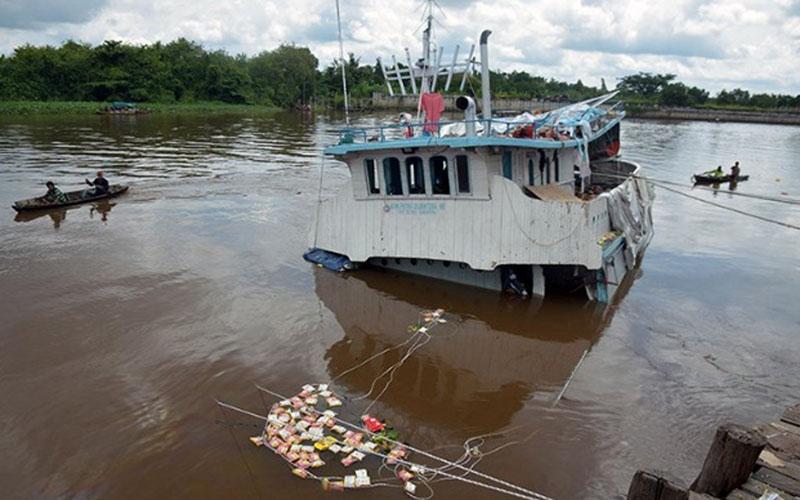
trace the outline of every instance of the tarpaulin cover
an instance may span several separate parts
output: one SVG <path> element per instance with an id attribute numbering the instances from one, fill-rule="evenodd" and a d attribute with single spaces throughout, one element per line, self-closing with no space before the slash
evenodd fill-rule
<path id="1" fill-rule="evenodd" d="M 316 248 L 312 248 L 303 254 L 304 259 L 309 262 L 321 265 L 327 269 L 338 272 L 352 269 L 353 267 L 352 262 L 345 256 L 331 252 Z"/>
<path id="2" fill-rule="evenodd" d="M 627 247 L 625 256 L 626 266 L 629 270 L 634 267 L 636 258 L 641 251 L 647 246 L 653 234 L 651 209 L 655 194 L 653 187 L 645 179 L 639 178 L 627 180 L 613 190 L 600 196 L 607 197 L 609 215 L 611 219 L 613 229 L 623 232 Z"/>

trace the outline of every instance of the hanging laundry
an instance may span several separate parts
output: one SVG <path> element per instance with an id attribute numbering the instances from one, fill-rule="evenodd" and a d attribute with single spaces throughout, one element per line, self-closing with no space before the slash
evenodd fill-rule
<path id="1" fill-rule="evenodd" d="M 421 109 L 425 114 L 425 124 L 422 131 L 432 134 L 438 133 L 439 129 L 438 123 L 441 115 L 445 108 L 442 96 L 438 93 L 424 93 L 421 98 Z"/>

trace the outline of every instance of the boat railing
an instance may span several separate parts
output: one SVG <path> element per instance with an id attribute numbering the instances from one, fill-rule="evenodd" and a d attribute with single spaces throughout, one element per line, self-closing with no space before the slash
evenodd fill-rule
<path id="1" fill-rule="evenodd" d="M 385 142 L 415 138 L 426 138 L 456 136 L 464 136 L 469 124 L 473 124 L 477 130 L 480 126 L 484 131 L 488 126 L 492 131 L 492 136 L 513 137 L 524 139 L 531 139 L 536 138 L 536 131 L 543 125 L 541 121 L 512 122 L 501 118 L 483 119 L 391 124 L 363 127 L 351 127 L 342 130 L 339 135 L 339 144 L 344 144 L 364 142 Z M 453 125 L 463 125 L 463 132 L 458 134 L 442 133 L 442 129 Z M 480 135 L 484 132 L 476 133 L 476 135 Z"/>

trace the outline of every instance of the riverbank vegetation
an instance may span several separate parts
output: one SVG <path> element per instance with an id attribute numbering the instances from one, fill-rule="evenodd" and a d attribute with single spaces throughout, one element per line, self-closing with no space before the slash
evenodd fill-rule
<path id="1" fill-rule="evenodd" d="M 0 113 L 82 113 L 96 109 L 98 102 L 121 101 L 144 103 L 155 111 L 191 110 L 212 112 L 273 109 L 315 104 L 337 107 L 343 103 L 340 67 L 335 61 L 320 69 L 319 60 L 308 48 L 287 44 L 254 56 L 230 55 L 223 51 L 208 50 L 195 43 L 182 38 L 171 42 L 139 45 L 109 40 L 97 46 L 67 40 L 61 47 L 24 45 L 8 56 L 0 56 Z M 738 109 L 775 109 L 800 107 L 800 95 L 752 94 L 743 89 L 724 90 L 712 97 L 708 91 L 680 83 L 673 74 L 638 73 L 621 78 L 618 86 L 624 99 L 634 105 L 647 106 L 732 107 Z M 585 85 L 580 81 L 569 83 L 517 71 L 503 72 L 491 73 L 493 94 L 498 97 L 551 99 L 573 101 L 589 98 L 606 91 L 605 81 L 600 88 Z M 375 92 L 386 92 L 381 66 L 365 64 L 351 54 L 346 62 L 349 95 L 354 98 L 368 98 Z M 480 77 L 476 73 L 468 78 L 467 92 L 480 95 Z"/>
<path id="2" fill-rule="evenodd" d="M 51 115 L 88 114 L 97 111 L 103 104 L 90 101 L 28 101 L 0 101 L 0 115 Z M 198 113 L 209 114 L 224 113 L 247 114 L 272 113 L 281 109 L 273 106 L 246 104 L 234 104 L 210 101 L 206 102 L 199 101 L 197 102 L 149 103 L 141 105 L 155 113 Z"/>

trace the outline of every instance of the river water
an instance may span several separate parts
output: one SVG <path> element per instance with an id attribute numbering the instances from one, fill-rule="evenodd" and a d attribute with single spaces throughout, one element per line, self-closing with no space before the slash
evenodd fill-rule
<path id="1" fill-rule="evenodd" d="M 405 363 L 374 410 L 414 445 L 455 459 L 467 437 L 494 432 L 482 451 L 510 444 L 482 460 L 477 469 L 555 498 L 620 498 L 637 467 L 661 467 L 690 482 L 698 471 L 716 425 L 728 420 L 748 424 L 773 419 L 798 397 L 800 233 L 658 189 L 654 212 L 656 233 L 635 279 L 608 309 L 565 298 L 519 301 L 484 291 L 370 271 L 342 277 L 313 267 L 301 260 L 317 201 L 321 149 L 335 139 L 336 117 L 277 115 L 1 118 L 0 127 L 0 269 L 0 488 L 3 498 L 210 498 L 326 498 L 316 482 L 297 480 L 277 457 L 249 445 L 255 420 L 217 407 L 214 397 L 263 413 L 256 383 L 289 395 L 305 383 L 327 381 L 369 356 L 407 339 L 407 328 L 424 308 L 445 307 L 451 320 Z M 737 186 L 740 193 L 800 198 L 800 128 L 785 126 L 627 121 L 623 126 L 623 154 L 642 164 L 650 178 L 686 184 L 692 173 L 739 160 L 750 180 Z M 100 167 L 112 181 L 131 184 L 130 194 L 106 203 L 18 218 L 9 207 L 13 200 L 44 193 L 43 181 L 53 179 L 63 190 L 76 189 Z M 692 196 L 798 225 L 800 206 L 731 195 L 725 185 L 718 191 L 694 189 Z M 335 389 L 351 398 L 367 392 L 374 378 L 399 358 L 393 352 L 338 380 Z M 435 483 L 440 498 L 500 498 L 495 494 L 456 482 Z M 322 193 L 330 197 L 349 175 L 341 165 L 327 159 Z M 374 489 L 347 497 L 402 498 L 399 489 Z M 552 404 L 584 352 L 588 353 L 561 401 Z"/>

